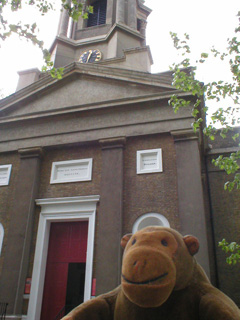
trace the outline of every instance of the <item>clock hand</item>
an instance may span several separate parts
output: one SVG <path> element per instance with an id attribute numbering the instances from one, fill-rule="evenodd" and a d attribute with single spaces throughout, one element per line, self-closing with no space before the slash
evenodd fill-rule
<path id="1" fill-rule="evenodd" d="M 92 50 L 89 50 L 89 54 L 86 62 L 87 64 L 92 54 Z"/>

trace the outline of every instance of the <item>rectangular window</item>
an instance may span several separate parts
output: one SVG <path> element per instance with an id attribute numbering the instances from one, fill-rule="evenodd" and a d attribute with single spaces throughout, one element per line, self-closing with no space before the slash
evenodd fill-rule
<path id="1" fill-rule="evenodd" d="M 87 27 L 90 27 L 105 24 L 106 22 L 106 10 L 107 4 L 106 0 L 100 0 L 102 1 L 97 1 L 90 5 L 93 6 L 93 13 L 90 13 L 88 18 Z"/>

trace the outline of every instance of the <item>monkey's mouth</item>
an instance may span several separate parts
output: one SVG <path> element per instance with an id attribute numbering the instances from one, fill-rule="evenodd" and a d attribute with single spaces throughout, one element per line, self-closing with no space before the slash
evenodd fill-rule
<path id="1" fill-rule="evenodd" d="M 162 279 L 166 277 L 168 275 L 167 271 L 166 273 L 162 274 L 159 276 L 155 278 L 148 280 L 140 282 L 137 282 L 129 280 L 122 274 L 122 277 L 127 283 L 137 285 L 148 285 L 152 284 L 152 283 Z"/>

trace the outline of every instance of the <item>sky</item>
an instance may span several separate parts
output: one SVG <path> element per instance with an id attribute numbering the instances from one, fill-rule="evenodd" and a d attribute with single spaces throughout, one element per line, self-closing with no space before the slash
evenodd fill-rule
<path id="1" fill-rule="evenodd" d="M 213 45 L 221 50 L 226 48 L 227 38 L 234 36 L 234 30 L 238 23 L 236 15 L 240 8 L 239 0 L 203 0 L 199 1 L 193 0 L 146 0 L 145 4 L 153 10 L 148 19 L 147 32 L 147 43 L 151 48 L 154 64 L 152 67 L 152 73 L 167 71 L 171 65 L 179 59 L 176 49 L 174 49 L 170 35 L 170 31 L 177 32 L 181 39 L 184 33 L 190 34 L 190 45 L 192 49 L 192 62 L 198 59 L 201 52 L 209 52 Z M 14 93 L 18 79 L 17 71 L 25 70 L 31 68 L 37 68 L 41 69 L 42 63 L 42 56 L 40 50 L 30 44 L 15 37 L 6 41 L 1 44 L 0 53 L 0 88 L 5 96 Z M 22 10 L 22 16 L 15 18 L 15 14 L 12 19 L 22 19 L 25 23 L 38 21 L 38 25 L 40 30 L 40 37 L 43 38 L 46 48 L 50 47 L 56 35 L 59 17 L 59 12 L 55 11 L 50 13 L 44 17 L 37 15 L 37 12 Z M 221 79 L 228 77 L 226 64 L 222 66 L 217 62 L 210 61 L 208 65 L 202 68 L 199 73 L 199 80 L 206 82 L 216 78 Z M 9 11 L 7 18 L 13 17 Z"/>

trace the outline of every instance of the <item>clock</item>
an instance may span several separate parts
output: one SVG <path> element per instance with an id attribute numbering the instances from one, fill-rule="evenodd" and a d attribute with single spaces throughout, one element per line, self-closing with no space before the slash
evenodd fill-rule
<path id="1" fill-rule="evenodd" d="M 80 59 L 79 57 L 79 62 L 82 63 L 88 63 L 97 62 L 102 59 L 102 54 L 98 49 L 94 49 L 92 50 L 88 50 L 81 54 Z"/>

